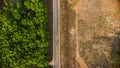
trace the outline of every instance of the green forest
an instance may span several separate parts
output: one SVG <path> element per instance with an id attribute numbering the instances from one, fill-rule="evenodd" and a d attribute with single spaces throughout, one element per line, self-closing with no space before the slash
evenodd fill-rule
<path id="1" fill-rule="evenodd" d="M 49 33 L 47 23 L 48 22 L 47 9 L 45 5 L 43 0 L 23 0 L 15 2 L 13 2 L 9 0 L 4 0 L 4 6 L 0 7 L 0 68 L 27 68 L 31 65 L 36 65 L 40 68 L 48 68 L 48 59 L 49 61 L 48 52 L 48 37 Z"/>

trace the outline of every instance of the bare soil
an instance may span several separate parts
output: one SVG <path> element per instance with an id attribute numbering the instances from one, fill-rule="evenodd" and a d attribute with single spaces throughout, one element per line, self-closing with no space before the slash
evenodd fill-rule
<path id="1" fill-rule="evenodd" d="M 80 67 L 79 63 L 77 62 L 76 61 L 75 56 L 76 44 L 75 37 L 72 37 L 70 33 L 69 34 L 69 30 L 73 27 L 73 30 L 75 28 L 75 24 L 74 23 L 76 19 L 75 11 L 69 8 L 68 1 L 66 0 L 61 0 L 60 6 L 61 8 L 60 7 L 61 13 L 61 17 L 60 22 L 61 20 L 60 25 L 60 35 L 61 35 L 60 39 L 61 43 L 60 42 L 61 46 L 60 49 L 61 47 L 61 57 L 60 55 L 61 59 L 61 68 L 76 68 Z"/>
<path id="2" fill-rule="evenodd" d="M 61 16 L 60 25 L 61 29 L 60 33 L 61 33 L 60 39 L 61 43 L 61 68 L 102 68 L 100 67 L 107 68 L 112 68 L 110 61 L 111 56 L 110 55 L 112 50 L 112 46 L 114 47 L 113 45 L 114 39 L 116 35 L 120 30 L 120 8 L 119 9 L 120 4 L 119 4 L 118 0 L 81 0 L 77 2 L 76 2 L 73 0 L 61 0 L 60 4 L 61 8 L 60 7 Z"/>

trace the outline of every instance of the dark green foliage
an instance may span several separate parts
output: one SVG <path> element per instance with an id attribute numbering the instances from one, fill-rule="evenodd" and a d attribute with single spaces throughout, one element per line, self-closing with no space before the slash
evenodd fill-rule
<path id="1" fill-rule="evenodd" d="M 117 35 L 119 36 L 115 38 L 115 42 L 113 44 L 113 48 L 111 61 L 113 66 L 113 68 L 119 68 L 120 66 L 120 36 L 119 38 L 120 34 Z"/>
<path id="2" fill-rule="evenodd" d="M 31 65 L 38 65 L 38 67 L 43 68 L 47 68 L 48 66 L 48 36 L 47 21 L 48 23 L 47 16 L 47 9 L 44 4 L 43 1 L 44 0 L 24 0 L 21 2 L 15 2 L 17 3 L 9 2 L 8 4 L 7 0 L 3 2 L 5 2 L 5 6 L 4 7 L 0 9 L 0 68 L 26 68 L 30 66 Z"/>

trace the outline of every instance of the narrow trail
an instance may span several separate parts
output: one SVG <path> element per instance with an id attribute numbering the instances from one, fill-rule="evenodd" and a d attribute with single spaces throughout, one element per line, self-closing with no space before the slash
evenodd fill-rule
<path id="1" fill-rule="evenodd" d="M 83 58 L 80 56 L 79 51 L 79 42 L 78 29 L 78 16 L 77 12 L 78 14 L 78 9 L 80 5 L 80 2 L 79 2 L 74 5 L 74 9 L 76 13 L 76 17 L 75 26 L 76 38 L 76 62 L 77 60 L 80 65 L 80 68 L 88 68 L 88 67 L 85 62 Z"/>

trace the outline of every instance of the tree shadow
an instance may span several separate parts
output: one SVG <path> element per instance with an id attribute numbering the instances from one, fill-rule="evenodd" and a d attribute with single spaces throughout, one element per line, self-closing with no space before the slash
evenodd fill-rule
<path id="1" fill-rule="evenodd" d="M 4 4 L 4 0 L 0 0 L 0 9 L 3 8 Z"/>
<path id="2" fill-rule="evenodd" d="M 114 40 L 112 44 L 112 48 L 111 57 L 111 63 L 113 68 L 119 68 L 120 66 L 120 32 L 117 32 L 115 36 Z"/>
<path id="3" fill-rule="evenodd" d="M 53 0 L 43 0 L 48 10 L 47 14 L 48 16 L 48 20 L 47 24 L 49 33 L 48 42 L 49 40 L 49 48 L 48 46 L 49 50 L 48 48 L 49 61 L 52 61 L 53 57 L 53 3 L 52 5 L 53 1 L 52 3 Z M 47 67 L 50 68 L 54 68 L 51 66 Z"/>

